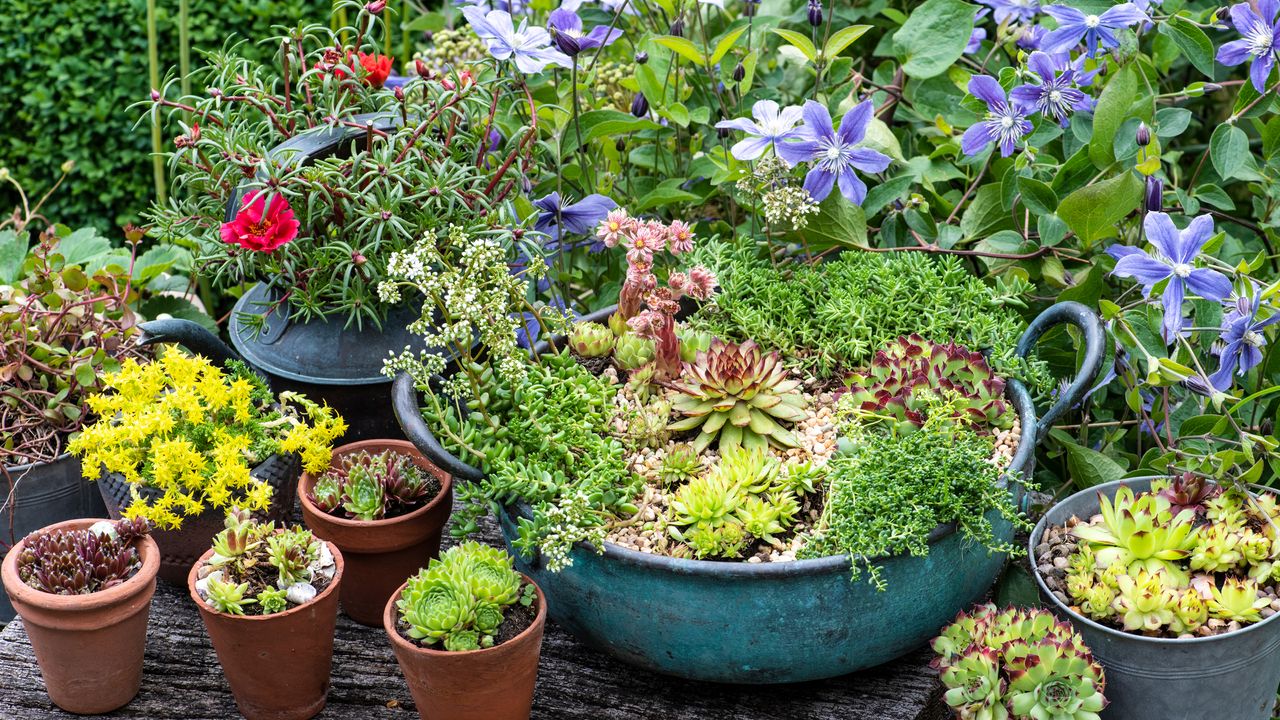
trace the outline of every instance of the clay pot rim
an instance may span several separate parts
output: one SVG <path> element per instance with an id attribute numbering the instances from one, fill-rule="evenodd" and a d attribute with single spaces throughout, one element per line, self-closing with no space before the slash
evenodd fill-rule
<path id="1" fill-rule="evenodd" d="M 428 647 L 407 640 L 400 635 L 396 627 L 397 615 L 396 603 L 408 585 L 408 579 L 395 591 L 388 601 L 383 614 L 383 628 L 394 645 L 428 656 L 442 656 L 457 657 L 476 656 L 487 653 L 495 653 L 508 648 L 525 639 L 539 628 L 545 626 L 547 607 L 546 598 L 540 586 L 527 575 L 520 573 L 521 577 L 535 588 L 538 605 L 538 611 L 532 623 L 516 636 L 502 643 L 487 648 L 465 651 L 450 651 Z"/>
<path id="2" fill-rule="evenodd" d="M 0 572 L 3 577 L 5 589 L 15 604 L 23 603 L 56 612 L 92 612 L 124 601 L 144 590 L 155 579 L 160 567 L 160 549 L 150 535 L 139 538 L 136 547 L 142 564 L 132 577 L 114 587 L 88 594 L 74 595 L 61 595 L 42 591 L 32 587 L 20 579 L 17 572 L 17 559 L 26 541 L 26 537 L 13 546 L 5 557 Z M 46 526 L 34 532 L 45 532 L 59 530 L 87 529 L 104 518 L 81 518 L 63 521 Z"/>
<path id="3" fill-rule="evenodd" d="M 343 455 L 375 448 L 394 451 L 406 456 L 435 476 L 440 482 L 440 490 L 432 500 L 409 513 L 391 518 L 367 521 L 339 517 L 323 511 L 310 500 L 309 494 L 318 477 L 305 471 L 299 477 L 297 495 L 304 514 L 304 519 L 318 518 L 320 522 L 330 523 L 334 526 L 357 530 L 382 528 L 393 524 L 412 522 L 429 513 L 444 502 L 444 498 L 449 497 L 451 502 L 452 476 L 434 464 L 411 443 L 405 440 L 387 439 L 367 439 L 339 446 L 332 451 L 331 464 Z"/>
<path id="4" fill-rule="evenodd" d="M 337 590 L 344 571 L 345 565 L 341 552 L 334 543 L 320 539 L 329 546 L 335 561 L 335 571 L 334 576 L 326 588 L 309 601 L 298 605 L 283 612 L 269 615 L 235 615 L 218 611 L 201 597 L 195 587 L 198 571 L 214 552 L 211 547 L 192 566 L 188 573 L 187 585 L 190 596 L 200 610 L 214 616 L 231 620 L 250 622 L 268 622 L 286 617 L 308 608 Z"/>

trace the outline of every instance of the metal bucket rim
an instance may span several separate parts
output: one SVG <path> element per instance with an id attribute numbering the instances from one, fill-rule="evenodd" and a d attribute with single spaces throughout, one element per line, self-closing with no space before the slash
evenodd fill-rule
<path id="1" fill-rule="evenodd" d="M 1037 524 L 1028 540 L 1028 550 L 1033 574 L 1041 593 L 1053 603 L 1057 609 L 1067 614 L 1072 623 L 1080 623 L 1111 637 L 1125 640 L 1150 643 L 1157 646 L 1186 646 L 1230 640 L 1268 625 L 1280 618 L 1280 612 L 1259 622 L 1248 625 L 1238 630 L 1207 637 L 1183 638 L 1158 638 L 1130 633 L 1107 626 L 1078 613 L 1060 601 L 1046 585 L 1034 561 L 1036 540 L 1043 535 L 1049 516 L 1047 511 Z M 1096 493 L 1100 491 L 1118 490 L 1120 486 L 1149 478 L 1145 477 L 1139 478 L 1125 478 L 1084 489 L 1064 499 L 1062 504 L 1086 493 Z M 1280 495 L 1280 490 L 1254 485 L 1256 489 Z"/>
<path id="2" fill-rule="evenodd" d="M 5 471 L 11 474 L 21 472 L 28 472 L 34 468 L 51 465 L 71 459 L 73 455 L 65 451 L 51 460 L 19 465 L 8 465 L 4 466 Z"/>

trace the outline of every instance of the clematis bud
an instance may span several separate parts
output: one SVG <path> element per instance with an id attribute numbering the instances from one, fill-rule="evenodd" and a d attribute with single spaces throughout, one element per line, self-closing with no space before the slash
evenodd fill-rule
<path id="1" fill-rule="evenodd" d="M 581 51 L 581 47 L 578 39 L 568 33 L 560 32 L 552 26 L 551 33 L 554 43 L 559 50 L 570 57 L 576 57 Z"/>
<path id="2" fill-rule="evenodd" d="M 372 2 L 368 2 L 365 6 L 366 12 L 377 15 L 385 9 L 387 3 L 386 0 L 373 0 Z"/>
<path id="3" fill-rule="evenodd" d="M 648 53 L 644 51 L 641 51 L 636 53 L 634 57 L 634 61 L 636 64 L 643 65 L 647 63 L 649 58 Z"/>
<path id="4" fill-rule="evenodd" d="M 740 61 L 735 67 L 733 73 L 733 78 L 735 82 L 740 83 L 742 82 L 745 76 L 745 69 L 743 64 Z"/>
<path id="5" fill-rule="evenodd" d="M 1145 147 L 1149 145 L 1151 141 L 1151 134 L 1150 129 L 1143 121 L 1139 126 L 1136 132 L 1136 142 L 1141 147 Z"/>
<path id="6" fill-rule="evenodd" d="M 1146 177 L 1146 187 L 1144 205 L 1145 209 L 1149 212 L 1161 212 L 1163 205 L 1163 182 L 1160 178 L 1153 176 Z"/>
<path id="7" fill-rule="evenodd" d="M 816 27 L 821 26 L 824 21 L 822 4 L 820 0 L 809 0 L 808 7 L 808 20 L 811 26 Z"/>
<path id="8" fill-rule="evenodd" d="M 615 147 L 618 152 L 624 151 L 626 146 L 624 138 L 618 138 L 615 143 Z"/>
<path id="9" fill-rule="evenodd" d="M 670 25 L 668 34 L 676 37 L 683 37 L 684 25 L 684 21 L 682 17 L 679 17 Z"/>
<path id="10" fill-rule="evenodd" d="M 743 5 L 742 10 L 743 17 L 753 17 L 756 15 L 758 3 L 753 0 L 746 0 Z"/>
<path id="11" fill-rule="evenodd" d="M 630 107 L 630 111 L 632 115 L 638 118 L 643 118 L 648 116 L 650 107 L 646 97 L 642 92 L 638 92 L 633 99 Z"/>

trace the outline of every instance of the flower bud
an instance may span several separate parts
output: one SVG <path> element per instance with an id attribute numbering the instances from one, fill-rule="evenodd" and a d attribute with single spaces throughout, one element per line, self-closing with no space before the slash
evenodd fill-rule
<path id="1" fill-rule="evenodd" d="M 750 18 L 756 15 L 758 3 L 754 0 L 746 0 L 743 5 L 742 10 L 742 16 Z"/>
<path id="2" fill-rule="evenodd" d="M 558 49 L 566 55 L 572 57 L 576 57 L 581 51 L 581 47 L 577 38 L 567 33 L 557 31 L 553 26 L 551 32 L 553 42 Z"/>
<path id="3" fill-rule="evenodd" d="M 1148 212 L 1161 212 L 1163 205 L 1163 182 L 1160 178 L 1153 176 L 1146 177 L 1146 186 L 1144 206 Z"/>
<path id="4" fill-rule="evenodd" d="M 1216 92 L 1222 89 L 1224 87 L 1222 85 L 1215 83 L 1205 83 L 1203 87 L 1203 91 L 1206 95 L 1212 93 Z"/>
<path id="5" fill-rule="evenodd" d="M 808 4 L 808 20 L 810 25 L 814 27 L 821 26 L 824 20 L 821 0 L 810 0 Z"/>
<path id="6" fill-rule="evenodd" d="M 683 37 L 685 23 L 682 17 L 678 17 L 674 22 L 672 22 L 669 28 L 668 34 L 677 37 Z"/>
<path id="7" fill-rule="evenodd" d="M 140 242 L 146 234 L 146 229 L 134 225 L 131 223 L 124 225 L 123 231 L 127 242 L 134 245 Z"/>
<path id="8" fill-rule="evenodd" d="M 633 99 L 630 107 L 630 111 L 632 115 L 638 118 L 643 118 L 648 116 L 650 107 L 646 97 L 642 92 L 638 92 Z"/>
<path id="9" fill-rule="evenodd" d="M 745 69 L 743 64 L 740 61 L 735 67 L 733 73 L 733 78 L 735 82 L 740 83 L 742 82 L 745 76 Z"/>
<path id="10" fill-rule="evenodd" d="M 405 97 L 404 91 L 402 86 L 396 86 L 394 90 L 394 95 L 397 101 L 403 101 Z"/>
<path id="11" fill-rule="evenodd" d="M 366 4 L 364 9 L 371 14 L 380 14 L 385 8 L 387 3 L 386 0 L 374 0 Z"/>
<path id="12" fill-rule="evenodd" d="M 75 166 L 74 160 L 68 159 L 61 164 L 60 169 L 63 174 L 70 174 L 73 170 Z"/>
<path id="13" fill-rule="evenodd" d="M 157 102 L 161 99 L 161 95 L 159 91 L 153 88 L 150 93 L 150 97 L 153 102 Z"/>
<path id="14" fill-rule="evenodd" d="M 1136 141 L 1139 147 L 1145 147 L 1149 145 L 1151 141 L 1151 134 L 1150 129 L 1143 121 L 1139 126 L 1136 132 Z"/>
<path id="15" fill-rule="evenodd" d="M 430 75 L 430 70 L 426 63 L 421 59 L 415 59 L 415 71 L 418 76 L 426 78 Z"/>
<path id="16" fill-rule="evenodd" d="M 641 51 L 636 53 L 634 57 L 634 61 L 636 64 L 643 65 L 647 63 L 649 58 L 648 53 L 644 51 Z"/>
<path id="17" fill-rule="evenodd" d="M 732 132 L 729 128 L 717 128 L 716 130 L 718 138 L 722 140 L 727 138 L 731 136 Z"/>
<path id="18" fill-rule="evenodd" d="M 626 146 L 625 141 L 623 138 L 620 137 L 616 140 L 615 147 L 618 152 L 623 152 Z"/>
<path id="19" fill-rule="evenodd" d="M 352 261 L 357 267 L 361 266 L 367 262 L 367 258 L 358 252 L 353 252 L 351 256 Z"/>

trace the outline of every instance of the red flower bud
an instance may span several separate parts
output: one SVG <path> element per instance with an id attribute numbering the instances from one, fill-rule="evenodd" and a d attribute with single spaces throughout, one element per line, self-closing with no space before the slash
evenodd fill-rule
<path id="1" fill-rule="evenodd" d="M 379 14 L 386 8 L 386 0 L 374 0 L 365 5 L 365 10 L 371 14 Z"/>
<path id="2" fill-rule="evenodd" d="M 367 262 L 367 258 L 358 252 L 354 252 L 351 256 L 352 261 L 357 267 L 361 266 Z"/>
<path id="3" fill-rule="evenodd" d="M 159 91 L 155 89 L 152 89 L 150 95 L 152 101 L 155 102 L 159 101 L 161 99 L 161 95 Z"/>
<path id="4" fill-rule="evenodd" d="M 415 71 L 418 76 L 426 78 L 430 75 L 430 69 L 422 59 L 415 59 Z"/>

